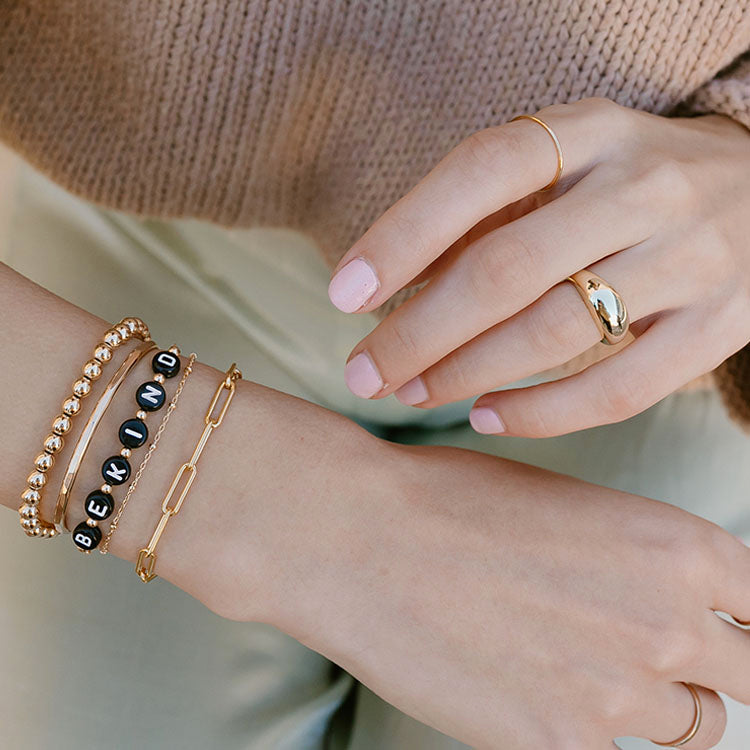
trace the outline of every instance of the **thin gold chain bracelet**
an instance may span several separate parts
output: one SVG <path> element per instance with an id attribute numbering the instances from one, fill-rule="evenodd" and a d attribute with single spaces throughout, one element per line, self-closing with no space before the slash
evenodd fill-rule
<path id="1" fill-rule="evenodd" d="M 211 435 L 222 423 L 236 391 L 236 383 L 243 375 L 234 362 L 226 372 L 225 378 L 217 388 L 204 419 L 205 426 L 191 458 L 179 468 L 162 502 L 161 508 L 162 516 L 157 525 L 147 546 L 139 551 L 135 569 L 141 580 L 147 583 L 157 577 L 154 571 L 157 559 L 156 548 L 170 520 L 179 513 L 197 475 L 197 463 Z M 170 507 L 170 502 L 180 482 L 187 473 L 188 477 L 176 503 Z M 214 412 L 219 404 L 219 400 L 224 392 L 228 393 L 216 416 Z"/>
<path id="2" fill-rule="evenodd" d="M 172 413 L 177 407 L 180 397 L 188 378 L 192 372 L 196 357 L 196 353 L 191 353 L 181 379 L 170 402 L 166 412 L 154 437 L 125 495 L 117 512 L 112 521 L 105 537 L 99 550 L 100 554 L 104 555 L 108 553 L 111 540 L 118 527 L 121 518 L 131 498 L 135 491 L 146 468 L 158 446 L 160 439 L 166 428 Z"/>
<path id="3" fill-rule="evenodd" d="M 81 409 L 81 402 L 90 394 L 92 383 L 98 379 L 106 366 L 112 359 L 113 351 L 130 339 L 136 338 L 146 342 L 151 340 L 149 329 L 143 321 L 134 317 L 126 317 L 107 331 L 94 350 L 92 358 L 85 363 L 82 369 L 82 376 L 73 383 L 72 394 L 63 401 L 62 412 L 52 420 L 52 433 L 45 438 L 42 452 L 34 459 L 35 469 L 27 478 L 27 486 L 21 495 L 22 502 L 19 508 L 20 525 L 29 538 L 52 538 L 60 534 L 53 523 L 44 520 L 40 514 L 40 505 L 48 478 L 47 474 L 54 464 L 56 455 L 62 451 L 64 446 L 64 435 L 70 431 L 74 419 Z"/>

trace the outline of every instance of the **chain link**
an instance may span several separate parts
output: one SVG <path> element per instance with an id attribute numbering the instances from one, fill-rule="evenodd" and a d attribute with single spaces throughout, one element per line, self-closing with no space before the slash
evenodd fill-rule
<path id="1" fill-rule="evenodd" d="M 236 381 L 241 378 L 242 374 L 234 362 L 226 373 L 226 376 L 217 389 L 204 419 L 205 427 L 190 460 L 179 468 L 167 493 L 162 502 L 162 517 L 157 525 L 147 546 L 139 551 L 135 569 L 142 581 L 149 582 L 157 577 L 154 571 L 157 558 L 155 550 L 170 520 L 180 512 L 183 503 L 197 475 L 197 463 L 214 430 L 220 426 L 236 391 Z M 185 484 L 175 505 L 170 507 L 171 500 L 185 473 L 190 475 Z M 225 390 L 226 397 L 217 417 L 212 416 Z"/>

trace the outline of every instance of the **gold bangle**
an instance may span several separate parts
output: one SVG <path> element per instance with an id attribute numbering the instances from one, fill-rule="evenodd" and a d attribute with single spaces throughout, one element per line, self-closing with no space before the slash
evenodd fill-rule
<path id="1" fill-rule="evenodd" d="M 153 454 L 157 448 L 162 435 L 169 421 L 171 415 L 176 407 L 185 384 L 192 371 L 196 357 L 196 353 L 191 353 L 183 374 L 160 425 L 132 481 L 112 522 L 99 550 L 100 554 L 106 555 L 109 550 L 111 539 L 115 532 L 131 497 L 135 491 L 146 468 Z"/>
<path id="2" fill-rule="evenodd" d="M 81 466 L 95 433 L 102 419 L 118 390 L 128 375 L 143 357 L 157 347 L 154 342 L 149 341 L 132 350 L 112 377 L 99 398 L 76 444 L 72 454 L 61 486 L 59 491 L 53 519 L 53 523 L 58 533 L 62 533 L 69 530 L 66 521 L 66 514 L 69 500 Z"/>
<path id="3" fill-rule="evenodd" d="M 64 435 L 70 431 L 73 419 L 80 412 L 81 401 L 87 397 L 91 390 L 91 384 L 101 376 L 103 369 L 112 358 L 112 351 L 131 338 L 138 338 L 145 342 L 151 340 L 148 328 L 142 320 L 132 317 L 127 317 L 107 331 L 93 352 L 93 358 L 86 362 L 82 369 L 82 377 L 75 381 L 72 387 L 72 395 L 65 399 L 62 406 L 62 413 L 52 421 L 53 432 L 44 439 L 43 450 L 35 459 L 35 469 L 27 479 L 27 487 L 21 495 L 22 503 L 19 508 L 20 523 L 27 536 L 34 538 L 52 538 L 59 534 L 55 525 L 42 519 L 39 511 L 44 489 L 48 479 L 47 473 L 53 466 L 56 456 L 64 447 Z"/>
<path id="4" fill-rule="evenodd" d="M 139 551 L 135 571 L 143 582 L 149 582 L 158 576 L 154 573 L 157 556 L 155 551 L 162 535 L 170 519 L 178 514 L 188 493 L 197 475 L 197 463 L 213 431 L 221 425 L 236 391 L 236 381 L 243 376 L 236 364 L 232 364 L 215 393 L 204 419 L 205 426 L 191 458 L 179 468 L 168 491 L 161 504 L 162 516 L 157 525 L 147 546 Z M 189 475 L 177 501 L 173 507 L 169 505 L 178 485 L 185 474 Z M 229 393 L 215 418 L 213 414 L 224 391 Z"/>

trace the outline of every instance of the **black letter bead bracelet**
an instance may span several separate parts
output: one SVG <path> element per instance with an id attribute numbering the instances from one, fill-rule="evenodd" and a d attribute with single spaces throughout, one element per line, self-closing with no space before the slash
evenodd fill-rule
<path id="1" fill-rule="evenodd" d="M 114 488 L 129 481 L 132 471 L 130 459 L 134 450 L 141 448 L 148 441 L 149 431 L 145 422 L 149 413 L 161 410 L 167 399 L 164 383 L 166 379 L 173 378 L 180 372 L 181 365 L 178 347 L 173 347 L 168 350 L 160 351 L 154 355 L 151 363 L 152 369 L 155 374 L 153 380 L 142 384 L 136 389 L 135 400 L 139 408 L 134 417 L 124 421 L 119 429 L 118 438 L 123 446 L 118 455 L 109 456 L 103 463 L 101 469 L 104 484 L 99 488 L 89 493 L 84 502 L 84 509 L 88 519 L 78 524 L 72 532 L 73 543 L 83 552 L 90 553 L 99 545 L 102 539 L 102 533 L 98 523 L 109 518 L 115 509 L 115 504 L 112 493 Z"/>

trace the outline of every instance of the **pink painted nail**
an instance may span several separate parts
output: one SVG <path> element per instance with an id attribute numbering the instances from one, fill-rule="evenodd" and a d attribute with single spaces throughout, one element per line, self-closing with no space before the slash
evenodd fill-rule
<path id="1" fill-rule="evenodd" d="M 383 388 L 384 382 L 376 366 L 367 352 L 361 352 L 351 359 L 345 366 L 345 377 L 346 385 L 353 394 L 363 398 L 370 398 Z"/>
<path id="2" fill-rule="evenodd" d="M 469 416 L 470 423 L 474 430 L 482 434 L 497 434 L 505 432 L 505 425 L 495 411 L 488 407 L 476 407 L 471 410 Z"/>
<path id="3" fill-rule="evenodd" d="M 394 394 L 399 401 L 405 405 L 412 406 L 423 402 L 427 400 L 429 396 L 427 389 L 422 378 L 418 375 L 397 389 Z"/>
<path id="4" fill-rule="evenodd" d="M 377 275 L 369 263 L 363 258 L 355 258 L 340 269 L 335 275 L 329 284 L 328 291 L 329 299 L 339 310 L 349 313 L 354 312 L 363 306 L 375 293 L 380 285 Z"/>

